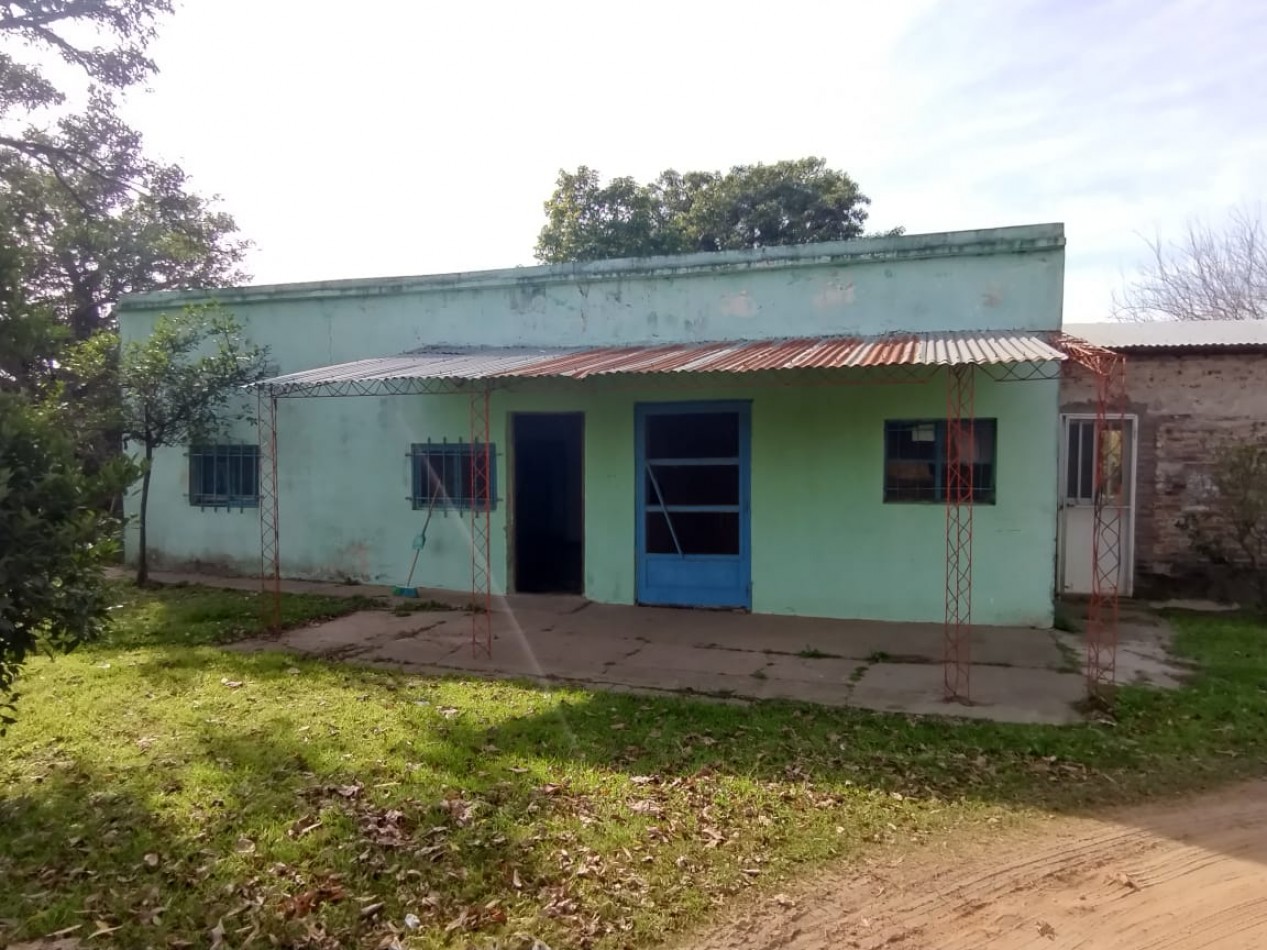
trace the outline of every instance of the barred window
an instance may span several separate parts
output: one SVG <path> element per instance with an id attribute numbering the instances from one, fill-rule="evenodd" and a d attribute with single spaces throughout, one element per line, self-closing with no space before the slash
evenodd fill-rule
<path id="1" fill-rule="evenodd" d="M 416 443 L 411 446 L 410 459 L 412 482 L 411 500 L 414 509 L 424 509 L 432 506 L 461 509 L 483 508 L 486 503 L 473 497 L 472 466 L 482 466 L 486 456 L 488 469 L 486 473 L 475 470 L 481 477 L 476 493 L 483 493 L 482 485 L 487 484 L 487 506 L 490 511 L 495 505 L 495 488 L 496 454 L 494 445 L 462 443 Z"/>
<path id="2" fill-rule="evenodd" d="M 919 420 L 915 421 L 886 421 L 885 428 L 884 502 L 944 502 L 950 472 L 947 457 L 945 420 Z M 960 448 L 960 458 L 953 463 L 961 468 L 972 467 L 972 502 L 990 504 L 995 502 L 996 423 L 995 419 L 975 419 L 970 422 L 969 436 Z"/>
<path id="3" fill-rule="evenodd" d="M 196 445 L 189 448 L 189 503 L 201 507 L 258 507 L 258 495 L 259 450 L 257 445 Z"/>

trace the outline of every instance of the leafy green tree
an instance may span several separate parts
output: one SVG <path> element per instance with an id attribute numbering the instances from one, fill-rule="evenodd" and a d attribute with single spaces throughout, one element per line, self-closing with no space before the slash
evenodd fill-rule
<path id="1" fill-rule="evenodd" d="M 766 164 L 733 166 L 728 172 L 663 172 L 653 181 L 642 185 L 630 177 L 614 178 L 604 186 L 597 171 L 583 165 L 573 173 L 561 171 L 551 198 L 545 204 L 547 220 L 539 236 L 535 254 L 540 261 L 548 263 L 736 249 L 845 240 L 863 236 L 870 200 L 847 173 L 828 168 L 823 158 L 810 158 Z"/>
<path id="2" fill-rule="evenodd" d="M 25 286 L 26 258 L 22 248 L 9 243 L 0 243 L 0 390 L 33 392 L 38 387 L 49 367 L 50 355 L 60 349 L 66 337 L 64 330 L 47 310 L 32 303 Z"/>
<path id="3" fill-rule="evenodd" d="M 188 177 L 179 166 L 156 162 L 144 156 L 142 139 L 96 100 L 84 114 L 64 118 L 59 124 L 59 138 L 92 160 L 93 172 L 74 170 L 56 173 L 32 162 L 13 158 L 0 164 L 0 224 L 6 244 L 24 250 L 23 284 L 29 300 L 49 308 L 79 342 L 96 331 L 113 328 L 112 307 L 125 294 L 156 290 L 206 288 L 241 283 L 247 279 L 240 266 L 249 244 L 238 237 L 234 219 L 191 190 Z"/>
<path id="4" fill-rule="evenodd" d="M 148 582 L 148 501 L 155 451 L 162 447 L 182 446 L 213 439 L 233 422 L 254 420 L 242 388 L 267 376 L 267 350 L 246 340 L 234 316 L 216 307 L 191 308 L 178 315 L 160 315 L 150 336 L 119 348 L 115 333 L 100 332 L 74 350 L 69 366 L 82 385 L 93 385 L 95 381 L 117 375 L 121 396 L 116 419 L 100 418 L 95 425 L 116 428 L 141 460 L 141 482 L 137 584 Z"/>
<path id="5" fill-rule="evenodd" d="M 152 161 L 143 154 L 141 138 L 95 100 L 85 113 L 61 119 L 58 136 L 80 155 L 91 157 L 91 169 L 51 169 L 22 156 L 0 154 L 0 309 L 0 372 L 0 384 L 32 391 L 56 390 L 59 401 L 74 400 L 76 410 L 60 416 L 77 434 L 79 451 L 90 471 L 121 451 L 121 434 L 115 429 L 90 429 L 93 422 L 117 414 L 118 380 L 100 375 L 87 382 L 66 373 L 66 347 L 114 326 L 113 307 L 123 294 L 150 290 L 204 288 L 245 281 L 239 265 L 248 245 L 237 237 L 234 220 L 191 191 L 181 168 Z"/>
<path id="6" fill-rule="evenodd" d="M 74 145 L 35 127 L 23 126 L 34 114 L 65 104 L 68 98 L 66 86 L 52 77 L 81 75 L 104 103 L 112 90 L 121 90 L 147 79 L 157 69 L 146 53 L 158 20 L 173 10 L 172 0 L 28 0 L 0 4 L 0 39 L 6 41 L 0 55 L 0 153 L 20 154 L 60 173 L 65 171 L 98 172 L 92 156 L 82 153 Z M 52 74 L 44 67 L 51 59 L 59 59 L 72 70 L 57 70 Z"/>
<path id="7" fill-rule="evenodd" d="M 104 585 L 104 568 L 117 554 L 116 525 L 95 503 L 102 493 L 117 492 L 134 475 L 123 458 L 90 478 L 80 467 L 72 437 L 23 395 L 0 391 L 0 728 L 12 719 L 12 687 L 25 658 L 39 650 L 67 650 L 98 635 L 104 623 L 108 601 Z"/>

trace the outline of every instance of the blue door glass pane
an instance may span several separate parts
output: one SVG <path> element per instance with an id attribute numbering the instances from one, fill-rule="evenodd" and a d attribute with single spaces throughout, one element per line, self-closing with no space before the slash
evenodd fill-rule
<path id="1" fill-rule="evenodd" d="M 736 512 L 668 512 L 648 512 L 646 516 L 647 553 L 660 554 L 676 554 L 679 546 L 683 555 L 727 555 L 736 556 L 740 554 L 740 513 Z"/>
<path id="2" fill-rule="evenodd" d="M 649 503 L 659 503 L 659 496 L 656 491 L 657 484 L 665 505 L 738 505 L 740 493 L 740 473 L 738 464 L 714 465 L 675 465 L 657 464 L 653 462 L 649 465 L 655 475 L 648 471 L 644 488 Z"/>
<path id="3" fill-rule="evenodd" d="M 702 458 L 736 458 L 739 453 L 739 418 L 737 413 L 719 413 L 702 412 L 649 415 L 646 421 L 646 456 L 649 460 L 679 458 L 693 459 Z"/>

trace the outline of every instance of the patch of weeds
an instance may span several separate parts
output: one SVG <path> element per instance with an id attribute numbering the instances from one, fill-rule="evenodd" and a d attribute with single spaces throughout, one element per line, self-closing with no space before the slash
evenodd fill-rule
<path id="1" fill-rule="evenodd" d="M 1053 635 L 1052 639 L 1060 656 L 1060 661 L 1056 668 L 1058 672 L 1075 673 L 1080 672 L 1082 668 L 1082 657 L 1078 650 L 1063 638 Z"/>
<path id="2" fill-rule="evenodd" d="M 104 639 L 107 644 L 117 647 L 141 647 L 163 645 L 224 644 L 267 632 L 272 605 L 263 603 L 258 592 L 246 592 L 185 584 L 142 589 L 125 582 L 115 582 L 111 587 L 115 600 L 110 612 L 114 621 Z M 283 593 L 280 602 L 281 627 L 286 628 L 300 627 L 362 610 L 381 607 L 381 602 L 365 597 L 334 597 Z"/>
<path id="3" fill-rule="evenodd" d="M 1109 687 L 1108 695 L 1101 697 L 1086 696 L 1072 704 L 1073 708 L 1081 714 L 1091 720 L 1110 724 L 1114 722 L 1113 709 L 1113 701 L 1110 697 L 1116 692 L 1117 687 Z"/>
<path id="4" fill-rule="evenodd" d="M 841 658 L 841 655 L 823 651 L 813 647 L 807 647 L 795 654 L 799 657 L 809 659 Z"/>
<path id="5" fill-rule="evenodd" d="M 1063 603 L 1057 603 L 1054 610 L 1053 621 L 1053 628 L 1059 631 L 1071 633 L 1081 633 L 1083 629 L 1083 623 L 1070 606 Z"/>
<path id="6" fill-rule="evenodd" d="M 406 598 L 392 603 L 390 611 L 394 616 L 403 617 L 420 612 L 451 611 L 455 609 L 453 606 L 439 601 L 433 600 Z"/>
<path id="7" fill-rule="evenodd" d="M 848 679 L 851 684 L 856 684 L 864 678 L 869 667 L 868 665 L 860 665 L 853 670 Z"/>
<path id="8" fill-rule="evenodd" d="M 911 664 L 917 665 L 926 664 L 934 664 L 942 661 L 922 654 L 891 654 L 885 651 L 875 651 L 865 659 L 869 664 L 882 663 Z"/>
<path id="9" fill-rule="evenodd" d="M 768 675 L 766 674 L 765 670 L 760 668 L 750 674 L 751 678 L 760 680 L 764 680 L 768 679 Z"/>

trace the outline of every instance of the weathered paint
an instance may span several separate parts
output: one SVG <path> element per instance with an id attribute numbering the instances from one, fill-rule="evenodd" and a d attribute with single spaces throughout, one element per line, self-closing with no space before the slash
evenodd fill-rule
<path id="1" fill-rule="evenodd" d="M 422 344 L 564 345 L 976 328 L 1054 330 L 1060 325 L 1062 240 L 1058 226 L 923 236 L 774 252 L 530 269 L 464 277 L 247 289 L 216 295 L 271 349 L 281 372 L 399 351 Z M 494 394 L 492 430 L 498 454 L 498 503 L 493 515 L 493 576 L 499 591 L 507 574 L 507 413 L 514 411 L 585 412 L 585 590 L 598 602 L 631 603 L 634 596 L 634 405 L 643 400 L 743 399 L 752 401 L 752 607 L 759 612 L 901 620 L 938 620 L 943 613 L 945 512 L 937 505 L 886 505 L 881 502 L 883 420 L 944 416 L 945 394 L 942 383 L 858 386 L 771 386 L 741 379 L 687 390 L 638 379 L 524 380 Z M 410 508 L 407 451 L 413 441 L 468 438 L 468 402 L 462 395 L 283 399 L 279 403 L 282 559 L 286 575 L 403 583 L 422 518 Z M 1057 391 L 1055 382 L 996 383 L 980 380 L 977 414 L 998 418 L 998 503 L 976 511 L 974 617 L 980 623 L 1049 624 L 1055 535 Z M 260 561 L 257 512 L 200 510 L 187 504 L 187 463 L 182 450 L 159 452 L 151 492 L 151 546 L 158 562 L 255 571 Z M 450 512 L 434 516 L 415 583 L 463 590 L 471 581 L 466 519 Z M 119 315 L 126 340 L 145 334 L 160 311 L 190 300 L 190 295 L 151 296 L 126 302 Z M 256 440 L 248 427 L 237 440 Z"/>
<path id="2" fill-rule="evenodd" d="M 870 335 L 907 330 L 1058 330 L 1064 243 L 1061 225 L 1038 226 L 877 239 L 742 252 L 551 266 L 428 277 L 269 286 L 218 291 L 211 295 L 249 321 L 265 316 L 268 326 L 253 329 L 274 346 L 285 373 L 355 359 L 389 355 L 427 344 L 514 346 L 568 346 L 838 335 Z M 167 294 L 130 297 L 122 307 L 134 332 L 145 332 L 144 311 L 207 301 L 209 294 Z"/>
<path id="3" fill-rule="evenodd" d="M 686 393 L 692 399 L 752 398 L 752 551 L 753 609 L 759 612 L 901 620 L 938 620 L 943 613 L 945 512 L 941 505 L 881 503 L 883 422 L 894 418 L 936 418 L 944 413 L 944 387 L 936 380 L 923 384 L 856 387 L 719 387 Z M 457 395 L 279 401 L 282 559 L 288 576 L 403 583 L 422 515 L 410 509 L 407 446 L 420 438 L 467 438 L 467 400 Z M 978 415 L 998 418 L 998 503 L 976 509 L 974 617 L 981 623 L 1049 624 L 1055 537 L 1056 382 L 996 383 L 983 379 L 978 382 Z M 600 602 L 634 602 L 634 404 L 684 397 L 652 386 L 634 390 L 589 384 L 550 388 L 540 384 L 494 396 L 492 430 L 498 452 L 498 503 L 493 515 L 493 564 L 499 591 L 507 574 L 508 411 L 583 411 L 585 415 L 585 591 Z M 157 463 L 151 495 L 154 545 L 161 561 L 253 571 L 258 566 L 259 536 L 256 512 L 190 509 L 183 496 L 187 467 L 178 452 L 169 452 Z M 461 589 L 469 585 L 468 519 L 451 512 L 435 515 L 416 577 L 422 585 Z"/>

